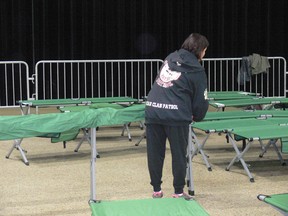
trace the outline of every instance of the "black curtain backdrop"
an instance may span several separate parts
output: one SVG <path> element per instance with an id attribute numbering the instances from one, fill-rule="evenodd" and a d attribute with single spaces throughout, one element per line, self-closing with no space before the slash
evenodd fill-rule
<path id="1" fill-rule="evenodd" d="M 192 32 L 198 32 L 206 35 L 210 43 L 205 57 L 241 57 L 254 53 L 258 53 L 265 56 L 282 56 L 288 58 L 287 52 L 288 0 L 168 0 L 162 1 L 156 0 L 41 0 L 0 0 L 0 61 L 7 60 L 23 60 L 33 65 L 40 60 L 70 59 L 74 60 L 87 59 L 108 59 L 165 58 L 168 53 L 179 48 L 186 37 Z"/>

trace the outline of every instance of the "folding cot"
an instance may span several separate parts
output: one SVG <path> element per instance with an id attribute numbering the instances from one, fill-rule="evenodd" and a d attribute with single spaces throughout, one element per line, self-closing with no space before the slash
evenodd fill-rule
<path id="1" fill-rule="evenodd" d="M 172 198 L 152 199 L 129 200 L 117 201 L 103 202 L 96 199 L 95 188 L 94 190 L 92 186 L 91 190 L 91 194 L 89 203 L 92 211 L 92 216 L 128 216 L 137 215 L 141 216 L 152 215 L 156 215 L 163 216 L 161 215 L 182 216 L 190 215 L 201 216 L 208 216 L 209 214 L 194 200 L 176 199 Z M 194 195 L 194 188 L 192 166 L 192 143 L 191 138 L 192 136 L 190 127 L 188 138 L 189 142 L 187 154 L 187 180 L 188 192 L 190 195 Z M 94 162 L 91 166 L 91 174 L 92 178 L 96 178 L 93 174 L 95 173 L 95 166 Z M 96 154 L 95 149 L 91 157 L 96 161 Z M 91 136 L 96 138 L 96 130 L 92 131 Z M 95 182 L 95 180 L 91 180 L 91 182 Z M 94 183 L 90 185 L 96 185 Z"/>
<path id="2" fill-rule="evenodd" d="M 257 197 L 259 200 L 264 202 L 270 205 L 274 208 L 280 212 L 284 215 L 287 216 L 288 214 L 288 193 L 283 193 L 281 194 L 266 195 L 260 194 Z"/>
<path id="3" fill-rule="evenodd" d="M 136 105 L 134 104 L 129 104 L 101 103 L 97 103 L 93 104 L 85 106 L 70 106 L 58 107 L 58 109 L 62 112 L 77 112 L 81 111 L 85 109 L 93 109 L 106 108 L 108 107 L 116 109 L 121 109 L 129 107 L 127 106 L 131 106 Z M 89 132 L 86 128 L 82 129 L 83 133 L 84 134 L 74 151 L 77 152 L 82 144 L 84 140 L 88 140 L 90 143 Z M 121 131 L 121 136 L 124 136 L 124 133 L 126 130 L 129 141 L 132 141 L 132 137 L 130 132 L 129 127 L 130 122 L 128 122 L 123 125 L 122 133 Z M 144 125 L 142 121 L 140 123 L 140 128 L 143 129 Z M 143 108 L 144 110 L 144 106 L 143 104 Z M 136 104 L 137 106 L 138 104 L 138 103 Z M 56 138 L 52 139 L 55 140 L 55 139 Z"/>
<path id="4" fill-rule="evenodd" d="M 124 124 L 126 122 L 130 122 L 143 120 L 144 116 L 144 104 L 132 106 L 123 109 L 106 108 L 92 109 L 86 109 L 79 112 L 57 113 L 24 115 L 20 116 L 0 116 L 0 140 L 12 140 L 38 136 L 42 136 L 47 134 L 62 133 L 70 130 L 84 128 L 91 128 L 91 148 L 90 171 L 90 198 L 89 203 L 93 215 L 99 215 L 103 216 L 108 214 L 110 216 L 114 214 L 118 215 L 134 215 L 139 212 L 145 215 L 151 215 L 151 211 L 155 216 L 155 212 L 160 215 L 172 215 L 199 215 L 208 215 L 206 211 L 194 200 L 188 201 L 181 199 L 173 199 L 173 205 L 171 199 L 162 199 L 158 201 L 153 199 L 148 200 L 128 201 L 118 202 L 114 204 L 113 202 L 101 202 L 96 199 L 96 188 L 95 175 L 97 151 L 96 150 L 96 127 L 101 126 Z M 191 161 L 191 156 L 188 155 L 187 178 L 187 182 L 189 189 L 189 194 L 194 193 L 193 179 Z M 159 210 L 159 205 L 166 207 Z M 189 132 L 189 139 L 191 139 L 191 129 Z M 191 153 L 191 148 L 188 149 L 188 154 Z M 19 144 L 18 148 L 21 152 L 21 147 Z M 118 209 L 119 203 L 122 210 Z M 122 211 L 123 214 L 118 213 Z"/>
<path id="5" fill-rule="evenodd" d="M 38 114 L 34 114 L 19 116 L 0 116 L 0 122 L 3 118 L 3 122 L 0 126 L 1 131 L 0 135 L 4 136 L 3 138 L 9 139 L 9 136 L 14 138 L 14 143 L 5 158 L 9 158 L 14 149 L 18 149 L 26 165 L 30 165 L 26 157 L 25 152 L 22 148 L 21 145 L 23 138 L 36 136 L 45 137 L 53 137 L 57 140 L 57 135 L 61 136 L 71 132 L 77 135 L 80 128 L 90 128 L 92 123 L 98 126 L 103 126 L 114 125 L 118 122 L 122 124 L 132 121 L 140 121 L 144 119 L 144 104 L 139 104 L 119 110 L 112 108 L 88 109 L 79 112 L 61 113 Z M 55 121 L 55 126 L 51 125 Z M 4 123 L 4 119 L 8 121 Z M 103 115 L 100 118 L 99 115 Z M 11 124 L 13 126 L 7 126 Z"/>
<path id="6" fill-rule="evenodd" d="M 197 145 L 193 152 L 192 157 L 199 152 L 200 152 L 207 167 L 211 171 L 211 166 L 203 150 L 205 144 L 211 133 L 225 133 L 229 141 L 232 145 L 234 149 L 236 154 L 229 164 L 226 168 L 227 172 L 235 162 L 240 161 L 249 178 L 251 182 L 254 182 L 254 179 L 251 174 L 246 163 L 243 158 L 245 154 L 249 149 L 254 141 L 259 141 L 262 148 L 266 150 L 269 145 L 273 145 L 274 148 L 283 165 L 285 163 L 276 145 L 276 142 L 279 138 L 283 146 L 287 146 L 286 138 L 288 137 L 288 118 L 283 117 L 283 116 L 287 116 L 287 111 L 280 111 L 283 112 L 282 117 L 276 117 L 271 117 L 271 110 L 270 113 L 270 117 L 267 117 L 269 112 L 265 118 L 263 114 L 260 118 L 251 118 L 253 117 L 238 119 L 230 119 L 222 120 L 206 121 L 194 123 L 191 125 L 192 127 L 203 131 L 207 133 L 207 135 L 201 144 L 194 132 L 192 132 L 192 136 L 194 139 L 194 141 Z M 238 148 L 236 141 L 240 140 L 247 140 L 248 142 L 242 151 Z M 267 145 L 264 147 L 262 142 L 265 140 L 269 140 Z M 258 115 L 259 112 L 255 112 L 254 115 Z M 277 112 L 279 116 L 281 115 L 279 112 Z"/>
<path id="7" fill-rule="evenodd" d="M 139 100 L 134 98 L 128 97 L 100 97 L 98 98 L 78 98 L 60 99 L 56 99 L 36 100 L 21 100 L 17 102 L 19 103 L 21 110 L 22 114 L 26 114 L 30 113 L 30 108 L 33 107 L 35 108 L 40 107 L 46 107 L 53 106 L 53 107 L 74 105 L 88 105 L 96 103 L 135 103 L 139 102 Z"/>
<path id="8" fill-rule="evenodd" d="M 230 119 L 235 119 L 250 118 L 269 117 L 288 117 L 288 111 L 284 110 L 273 109 L 271 110 L 235 110 L 227 112 L 207 112 L 205 117 L 203 121 L 221 120 Z"/>
<path id="9" fill-rule="evenodd" d="M 218 110 L 219 110 L 222 108 L 223 111 L 226 107 L 241 107 L 252 106 L 252 107 L 264 105 L 269 105 L 270 108 L 276 105 L 280 105 L 287 104 L 288 102 L 288 98 L 280 97 L 252 97 L 254 98 L 240 99 L 242 100 L 237 99 L 225 100 L 220 100 L 212 101 L 214 100 L 209 101 L 209 104 L 213 107 L 214 107 Z"/>
<path id="10" fill-rule="evenodd" d="M 219 100 L 242 99 L 253 98 L 259 96 L 259 94 L 250 92 L 238 91 L 210 91 L 209 90 L 208 95 L 209 100 L 215 100 L 213 101 Z"/>

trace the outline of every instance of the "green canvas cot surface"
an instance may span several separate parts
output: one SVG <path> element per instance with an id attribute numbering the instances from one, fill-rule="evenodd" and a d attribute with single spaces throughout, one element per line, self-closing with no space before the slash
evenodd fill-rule
<path id="1" fill-rule="evenodd" d="M 194 200 L 187 201 L 187 200 L 179 198 L 180 199 L 170 198 L 154 199 L 150 199 L 134 200 L 110 201 L 102 201 L 99 203 L 91 203 L 90 206 L 93 216 L 153 216 L 208 216 L 209 214 Z"/>
<path id="2" fill-rule="evenodd" d="M 286 138 L 288 133 L 288 117 L 270 117 L 268 118 L 250 118 L 236 119 L 218 120 L 198 122 L 191 124 L 192 127 L 204 131 L 208 134 L 201 145 L 197 140 L 198 148 L 202 151 L 201 153 L 204 160 L 208 169 L 211 167 L 203 151 L 203 147 L 207 139 L 211 133 L 219 132 L 217 133 L 225 132 L 228 138 L 234 149 L 236 154 L 229 164 L 226 168 L 228 171 L 234 163 L 240 161 L 243 167 L 250 179 L 250 182 L 254 182 L 254 179 L 249 170 L 243 158 L 244 154 L 250 147 L 254 140 L 260 141 L 263 140 L 269 140 L 268 144 L 270 145 L 273 144 L 275 148 L 279 158 L 283 164 L 285 163 L 278 150 L 274 142 L 275 142 L 280 138 L 282 146 L 281 150 L 288 148 L 288 142 L 283 142 L 283 138 Z M 247 145 L 242 145 L 242 152 L 238 147 L 235 141 L 239 141 L 241 140 L 248 140 Z"/>
<path id="3" fill-rule="evenodd" d="M 288 151 L 288 137 L 282 137 L 281 140 L 281 151 L 282 153 L 286 153 L 287 155 Z"/>
<path id="4" fill-rule="evenodd" d="M 234 95 L 232 94 L 237 95 L 239 94 L 242 95 L 240 94 L 245 95 L 258 95 L 258 93 L 251 92 L 241 91 L 210 91 L 209 90 L 208 95 L 210 94 L 211 95 L 222 95 L 220 94 L 225 95 L 229 95 L 231 94 Z"/>
<path id="5" fill-rule="evenodd" d="M 68 141 L 76 139 L 76 138 L 78 135 L 80 131 L 80 129 L 71 129 L 71 130 L 60 133 L 59 134 L 57 137 L 51 137 L 51 143 L 55 143 L 60 142 Z"/>
<path id="6" fill-rule="evenodd" d="M 239 129 L 248 130 L 248 131 L 258 127 L 259 128 L 263 127 L 263 128 L 267 126 L 268 128 L 272 126 L 272 125 L 287 124 L 288 122 L 288 118 L 275 117 L 271 118 L 253 118 L 233 119 L 218 120 L 210 121 L 196 122 L 192 124 L 192 127 L 200 129 L 204 131 L 208 131 L 223 132 L 227 130 L 230 131 L 234 132 Z"/>
<path id="7" fill-rule="evenodd" d="M 276 139 L 281 138 L 281 149 L 283 153 L 288 153 L 288 143 L 286 139 L 282 140 L 282 139 L 287 137 L 288 131 L 288 118 L 282 117 L 271 117 L 269 118 L 258 119 L 256 118 L 232 119 L 219 120 L 198 122 L 192 124 L 192 127 L 199 129 L 206 132 L 223 132 L 228 131 L 234 135 L 236 140 L 241 140 L 245 138 L 249 140 L 258 139 L 264 140 L 269 139 Z"/>
<path id="8" fill-rule="evenodd" d="M 265 203 L 269 204 L 277 209 L 281 210 L 281 212 L 285 213 L 286 216 L 288 213 L 288 193 L 284 193 L 282 194 L 275 194 L 267 196 L 268 195 L 258 195 L 258 199 L 265 202 Z"/>
<path id="9" fill-rule="evenodd" d="M 36 114 L 13 116 L 0 116 L 0 140 L 8 140 L 25 138 L 32 137 L 42 136 L 46 134 L 60 133 L 68 131 L 73 130 L 84 128 L 94 128 L 100 126 L 105 126 L 116 125 L 139 121 L 144 120 L 144 112 L 145 104 L 138 104 L 122 109 L 107 108 L 91 109 L 86 109 L 82 111 L 78 112 L 57 113 L 41 114 Z"/>
<path id="10" fill-rule="evenodd" d="M 248 118 L 265 117 L 288 117 L 288 110 L 250 110 L 244 111 L 246 110 L 242 110 L 238 111 L 220 112 L 207 112 L 205 117 L 203 121 L 219 120 L 232 119 Z"/>
<path id="11" fill-rule="evenodd" d="M 79 98 L 71 99 L 73 98 L 67 99 L 55 99 L 35 100 L 22 100 L 17 102 L 21 105 L 36 107 L 37 106 L 48 106 L 67 105 L 72 105 L 83 104 L 102 103 L 114 103 L 119 102 L 117 103 L 124 102 L 138 102 L 138 99 L 133 98 L 129 97 L 101 97 L 97 98 Z"/>
<path id="12" fill-rule="evenodd" d="M 136 105 L 137 106 L 138 104 L 127 105 L 125 104 L 104 103 L 94 103 L 96 104 L 86 105 L 69 106 L 63 107 L 59 107 L 58 109 L 62 112 L 79 112 L 88 109 L 95 109 L 106 108 L 123 109 L 129 107 L 127 106 L 132 106 Z M 59 134 L 59 137 L 54 138 L 56 137 L 51 138 L 51 142 L 53 143 L 67 141 L 73 140 L 76 138 L 80 131 L 79 129 L 74 129 L 72 130 L 66 131 Z"/>
<path id="13" fill-rule="evenodd" d="M 106 108 L 108 107 L 116 109 L 122 109 L 129 106 L 129 105 L 116 104 L 112 103 L 95 103 L 95 104 L 80 106 L 82 105 L 75 106 L 71 106 L 59 107 L 58 109 L 62 112 L 77 112 L 82 111 L 86 109 L 93 109 Z"/>
<path id="14" fill-rule="evenodd" d="M 288 126 L 287 124 L 283 125 L 272 124 L 270 125 L 265 125 L 253 127 L 250 127 L 250 126 L 246 128 L 244 127 L 240 128 L 234 128 L 231 132 L 232 134 L 247 138 L 247 139 L 251 140 L 256 139 L 264 140 L 271 139 L 277 139 L 282 137 L 286 137 L 288 133 Z"/>
<path id="15" fill-rule="evenodd" d="M 216 91 L 212 92 L 208 92 L 208 96 L 209 100 L 219 100 L 242 99 L 252 98 L 258 96 L 256 95 L 258 94 L 249 92 L 227 91 Z"/>
<path id="16" fill-rule="evenodd" d="M 274 104 L 284 104 L 288 103 L 288 98 L 280 97 L 259 97 L 255 98 L 251 98 L 245 99 L 238 100 L 240 99 L 223 100 L 209 101 L 209 104 L 214 107 L 218 108 L 225 107 L 240 107 L 254 105 Z"/>

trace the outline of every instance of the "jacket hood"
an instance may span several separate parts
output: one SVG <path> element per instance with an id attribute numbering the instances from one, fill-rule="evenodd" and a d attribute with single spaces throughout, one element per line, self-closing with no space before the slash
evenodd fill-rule
<path id="1" fill-rule="evenodd" d="M 194 54 L 184 49 L 180 49 L 180 50 L 174 52 L 169 55 L 166 59 L 168 62 L 169 68 L 174 71 L 183 72 L 198 72 L 203 71 L 203 68 Z"/>

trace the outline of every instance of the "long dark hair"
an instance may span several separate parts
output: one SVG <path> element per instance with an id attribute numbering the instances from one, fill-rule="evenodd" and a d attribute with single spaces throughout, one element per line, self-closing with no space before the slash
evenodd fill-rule
<path id="1" fill-rule="evenodd" d="M 186 39 L 182 45 L 181 48 L 189 51 L 190 52 L 194 53 L 197 58 L 199 59 L 202 51 L 209 46 L 209 43 L 206 37 L 198 33 L 191 33 Z"/>

